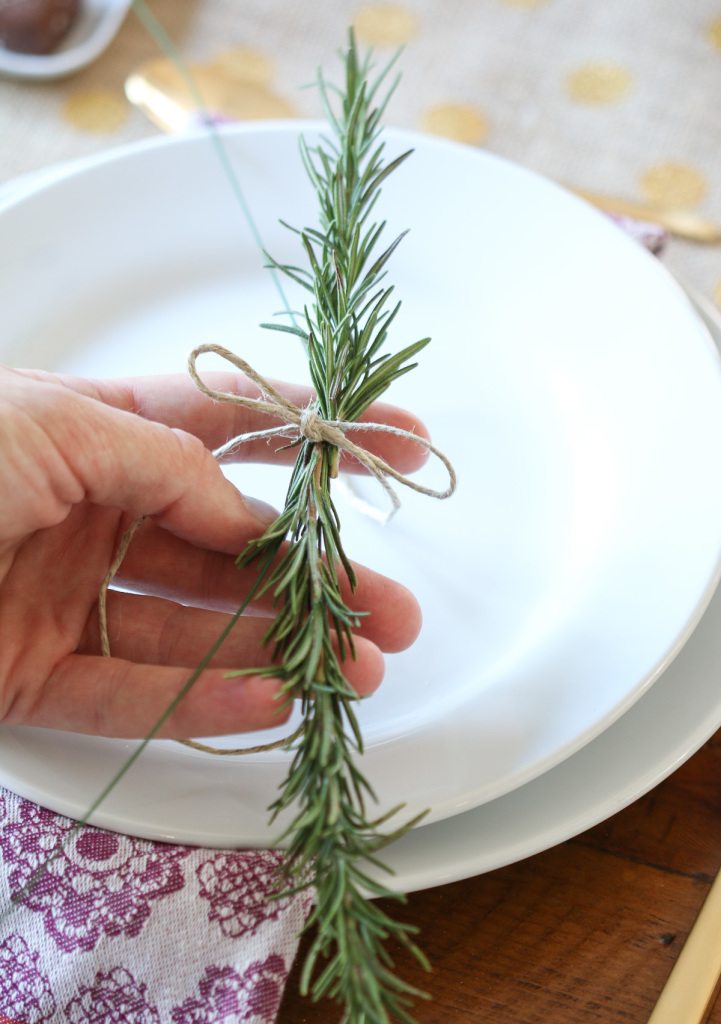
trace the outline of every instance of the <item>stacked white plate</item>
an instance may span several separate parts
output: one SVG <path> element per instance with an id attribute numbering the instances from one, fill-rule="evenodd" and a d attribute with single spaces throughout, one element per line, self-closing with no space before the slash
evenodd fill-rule
<path id="1" fill-rule="evenodd" d="M 405 801 L 409 816 L 429 807 L 426 823 L 386 851 L 399 887 L 410 890 L 470 875 L 544 849 L 619 810 L 678 766 L 721 724 L 721 690 L 714 679 L 721 655 L 721 611 L 715 593 L 721 557 L 721 366 L 711 335 L 688 298 L 658 262 L 597 213 L 548 181 L 495 157 L 421 136 L 388 132 L 389 153 L 415 147 L 413 158 L 387 182 L 379 214 L 388 220 L 387 237 L 411 227 L 389 270 L 403 304 L 394 337 L 395 347 L 430 334 L 434 341 L 389 398 L 417 410 L 458 469 L 458 495 L 442 504 L 412 493 L 388 526 L 362 513 L 341 490 L 339 501 L 348 553 L 412 587 L 424 605 L 425 631 L 412 650 L 390 658 L 383 689 L 359 709 L 368 749 L 363 763 L 384 808 Z M 203 341 L 235 349 L 265 376 L 306 380 L 305 356 L 293 338 L 259 329 L 282 304 L 208 137 L 200 135 L 126 148 L 7 193 L 0 209 L 1 361 L 97 376 L 183 371 L 188 351 Z M 240 759 L 214 758 L 167 742 L 154 742 L 92 817 L 99 825 L 143 836 L 214 846 L 269 844 L 267 808 L 289 757 L 280 751 Z M 134 743 L 20 728 L 4 728 L 0 783 L 58 811 L 81 817 L 133 749 Z M 279 123 L 230 129 L 223 137 L 264 245 L 278 258 L 298 262 L 297 242 L 277 218 L 302 226 L 316 223 L 315 203 L 296 150 L 299 130 L 313 138 L 318 126 Z M 243 490 L 280 504 L 288 470 L 246 465 L 231 472 Z M 365 500 L 383 503 L 371 480 L 360 487 Z"/>

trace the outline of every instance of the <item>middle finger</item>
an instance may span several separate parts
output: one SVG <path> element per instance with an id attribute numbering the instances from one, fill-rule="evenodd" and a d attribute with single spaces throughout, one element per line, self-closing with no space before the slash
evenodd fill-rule
<path id="1" fill-rule="evenodd" d="M 138 532 L 115 579 L 120 586 L 146 594 L 169 599 L 200 608 L 226 612 L 235 612 L 257 577 L 257 569 L 253 566 L 238 568 L 232 555 L 197 547 L 150 523 L 146 523 Z M 352 592 L 344 573 L 339 574 L 343 599 L 353 611 L 367 612 L 356 632 L 387 652 L 403 651 L 416 639 L 421 627 L 421 611 L 412 593 L 402 585 L 365 567 L 353 564 L 357 574 L 357 588 Z M 273 610 L 272 595 L 266 594 L 248 607 L 251 614 L 269 615 Z"/>
<path id="2" fill-rule="evenodd" d="M 228 615 L 187 607 L 157 598 L 110 592 L 107 603 L 108 633 L 112 656 L 134 663 L 192 668 L 200 662 L 228 623 Z M 210 663 L 211 667 L 231 669 L 262 668 L 273 664 L 271 649 L 262 642 L 271 621 L 267 618 L 241 617 Z M 376 645 L 364 638 L 356 638 L 354 657 L 346 656 L 341 663 L 344 676 L 361 696 L 367 696 L 379 686 L 384 674 L 383 657 Z M 97 612 L 95 608 L 87 622 L 84 635 L 75 653 L 89 655 L 101 654 Z"/>

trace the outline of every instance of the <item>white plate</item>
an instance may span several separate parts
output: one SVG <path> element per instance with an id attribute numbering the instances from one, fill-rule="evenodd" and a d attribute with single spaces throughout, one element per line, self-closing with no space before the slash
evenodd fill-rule
<path id="1" fill-rule="evenodd" d="M 108 46 L 118 31 L 131 5 L 132 0 L 83 0 L 76 22 L 56 50 L 48 55 L 27 54 L 9 50 L 0 43 L 0 74 L 15 78 L 38 80 L 56 79 L 74 73 L 94 61 Z"/>
<path id="2" fill-rule="evenodd" d="M 518 861 L 564 841 L 602 821 L 633 802 L 677 769 L 721 726 L 721 590 L 717 592 L 703 618 L 677 658 L 656 683 L 625 715 L 586 747 L 543 776 L 505 796 L 465 813 L 414 831 L 382 852 L 385 863 L 395 871 L 392 885 L 400 891 L 410 892 L 467 878 Z"/>
<path id="3" fill-rule="evenodd" d="M 591 209 L 543 179 L 498 159 L 435 140 L 390 132 L 391 150 L 413 143 L 417 154 L 383 193 L 391 233 L 411 224 L 414 232 L 397 253 L 392 273 L 404 302 L 395 344 L 429 333 L 435 337 L 419 369 L 399 383 L 393 398 L 418 408 L 457 465 L 461 484 L 456 499 L 442 506 L 410 493 L 399 517 L 387 528 L 342 508 L 348 551 L 407 582 L 421 597 L 428 625 L 413 650 L 390 660 L 387 683 L 360 711 L 369 749 L 364 766 L 386 806 L 405 799 L 411 812 L 430 806 L 433 821 L 504 795 L 562 761 L 603 731 L 643 694 L 684 644 L 715 588 L 721 542 L 721 481 L 711 469 L 721 455 L 721 378 L 717 353 L 684 294 L 660 266 Z M 0 246 L 4 360 L 102 375 L 182 369 L 188 349 L 200 341 L 217 341 L 240 350 L 264 374 L 304 378 L 300 346 L 255 328 L 279 303 L 206 137 L 148 143 L 94 162 L 2 208 Z M 213 758 L 157 742 L 94 818 L 121 830 L 218 846 L 269 842 L 265 808 L 284 770 L 286 755 L 277 752 L 239 761 Z M 133 744 L 17 729 L 5 731 L 1 782 L 57 810 L 81 815 Z M 231 129 L 226 139 L 267 246 L 280 257 L 295 255 L 291 238 L 276 223 L 279 214 L 299 224 L 315 221 L 311 192 L 300 172 L 295 142 L 299 124 Z M 240 475 L 246 489 L 280 501 L 287 472 L 246 466 Z"/>

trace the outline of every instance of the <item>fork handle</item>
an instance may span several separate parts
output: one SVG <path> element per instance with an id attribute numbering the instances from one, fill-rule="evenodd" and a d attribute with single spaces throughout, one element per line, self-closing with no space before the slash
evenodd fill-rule
<path id="1" fill-rule="evenodd" d="M 649 1019 L 648 1024 L 699 1024 L 703 1021 L 721 974 L 721 871 L 713 884 L 662 991 L 659 999 Z"/>

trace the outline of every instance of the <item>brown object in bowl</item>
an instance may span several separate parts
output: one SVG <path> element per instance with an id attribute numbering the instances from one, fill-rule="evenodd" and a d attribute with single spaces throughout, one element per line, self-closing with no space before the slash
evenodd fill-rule
<path id="1" fill-rule="evenodd" d="M 78 14 L 80 7 L 80 0 L 0 0 L 0 40 L 7 49 L 19 52 L 41 55 L 50 53 L 57 47 L 70 29 Z"/>

